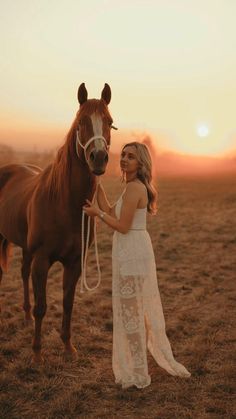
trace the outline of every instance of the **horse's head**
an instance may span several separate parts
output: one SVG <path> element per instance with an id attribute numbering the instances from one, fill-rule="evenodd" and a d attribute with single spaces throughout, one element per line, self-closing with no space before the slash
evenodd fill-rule
<path id="1" fill-rule="evenodd" d="M 84 83 L 82 83 L 78 90 L 78 100 L 80 104 L 80 108 L 77 114 L 76 125 L 76 149 L 79 156 L 83 153 L 90 169 L 95 175 L 102 175 L 105 171 L 108 160 L 108 154 L 110 143 L 110 133 L 113 121 L 108 109 L 108 105 L 111 99 L 111 90 L 108 84 L 105 84 L 101 94 L 101 99 L 87 99 L 87 91 Z"/>

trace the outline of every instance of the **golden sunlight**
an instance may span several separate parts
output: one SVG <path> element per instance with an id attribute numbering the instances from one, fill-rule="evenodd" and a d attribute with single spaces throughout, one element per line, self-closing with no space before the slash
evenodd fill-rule
<path id="1" fill-rule="evenodd" d="M 209 134 L 209 129 L 208 125 L 204 124 L 199 124 L 197 127 L 197 133 L 200 138 L 203 138 L 208 136 Z"/>
<path id="2" fill-rule="evenodd" d="M 236 2 L 219 2 L 212 15 L 212 0 L 204 1 L 204 9 L 196 2 L 180 1 L 184 6 L 179 14 L 179 6 L 167 4 L 164 0 L 147 2 L 137 1 L 134 8 L 132 2 L 105 0 L 100 2 L 71 0 L 69 9 L 67 0 L 61 0 L 56 8 L 54 2 L 31 2 L 24 0 L 20 2 L 3 2 L 2 11 L 4 17 L 0 30 L 0 39 L 3 63 L 0 80 L 1 95 L 0 100 L 0 142 L 15 149 L 50 150 L 60 146 L 78 109 L 77 90 L 80 83 L 86 82 L 89 97 L 97 97 L 106 81 L 112 88 L 111 112 L 115 123 L 119 128 L 119 134 L 112 136 L 112 150 L 119 152 L 122 143 L 143 133 L 150 133 L 158 150 L 169 150 L 176 153 L 192 155 L 221 156 L 228 153 L 235 153 L 235 109 L 236 87 L 235 83 L 236 55 L 232 53 L 235 45 L 236 33 L 234 22 Z M 194 49 L 194 55 L 186 53 Z M 119 28 L 122 21 L 122 32 Z"/>

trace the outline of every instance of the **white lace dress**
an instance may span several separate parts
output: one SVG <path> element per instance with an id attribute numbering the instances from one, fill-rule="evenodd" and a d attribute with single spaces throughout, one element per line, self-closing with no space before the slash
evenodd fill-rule
<path id="1" fill-rule="evenodd" d="M 113 314 L 113 357 L 112 364 L 116 382 L 126 388 L 134 385 L 139 388 L 147 387 L 151 381 L 148 371 L 147 360 L 147 348 L 159 365 L 172 375 L 186 377 L 191 375 L 184 366 L 174 359 L 169 341 L 166 334 L 164 316 L 157 281 L 155 259 L 149 234 L 146 230 L 146 208 L 136 210 L 131 228 L 126 235 L 116 232 L 113 237 L 112 260 L 113 277 L 112 286 Z M 122 195 L 116 203 L 116 215 L 119 219 L 122 203 Z"/>

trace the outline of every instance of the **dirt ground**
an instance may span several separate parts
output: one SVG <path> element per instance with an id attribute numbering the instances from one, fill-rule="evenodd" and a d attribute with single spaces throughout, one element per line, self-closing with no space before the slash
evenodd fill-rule
<path id="1" fill-rule="evenodd" d="M 148 359 L 152 382 L 150 386 L 142 390 L 133 389 L 123 390 L 115 384 L 111 366 L 112 340 L 111 275 L 111 247 L 112 231 L 100 222 L 98 236 L 100 258 L 102 273 L 102 285 L 94 292 L 81 294 L 77 286 L 73 315 L 73 341 L 78 350 L 78 361 L 66 361 L 63 357 L 63 347 L 59 337 L 62 314 L 62 269 L 60 264 L 55 264 L 50 271 L 47 290 L 48 308 L 43 327 L 44 364 L 37 367 L 31 363 L 31 346 L 33 326 L 25 326 L 22 308 L 23 292 L 20 274 L 21 250 L 15 247 L 8 273 L 4 275 L 0 291 L 1 312 L 0 351 L 0 418 L 44 418 L 158 418 L 162 419 L 185 418 L 236 418 L 236 407 L 233 401 L 235 371 L 233 363 L 233 322 L 235 318 L 236 232 L 236 187 L 235 176 L 213 176 L 215 177 L 158 178 L 159 210 L 157 217 L 148 217 L 148 227 L 155 251 L 158 281 L 165 315 L 167 332 L 175 357 L 187 367 L 192 374 L 191 379 L 182 379 L 171 376 L 157 365 L 149 354 Z M 103 179 L 111 201 L 118 197 L 123 187 L 118 179 Z M 96 275 L 94 250 L 90 249 L 88 277 L 92 278 Z"/>

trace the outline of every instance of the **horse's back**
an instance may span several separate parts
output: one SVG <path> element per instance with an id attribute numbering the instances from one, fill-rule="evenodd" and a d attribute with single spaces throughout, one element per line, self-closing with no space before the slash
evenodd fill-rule
<path id="1" fill-rule="evenodd" d="M 27 207 L 30 199 L 37 184 L 39 178 L 38 176 L 41 171 L 37 166 L 18 164 L 12 164 L 0 167 L 0 233 L 10 241 L 18 245 L 22 245 L 21 237 L 24 237 L 24 242 L 27 229 Z"/>
<path id="2" fill-rule="evenodd" d="M 0 185 L 1 197 L 4 188 L 13 184 L 13 188 L 16 193 L 18 188 L 21 189 L 21 188 L 25 189 L 26 184 L 31 182 L 37 175 L 41 173 L 41 169 L 36 166 L 28 164 L 11 164 L 0 167 Z"/>

